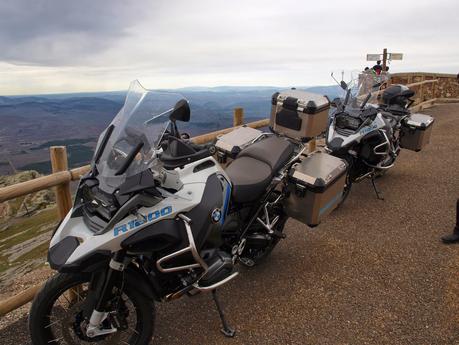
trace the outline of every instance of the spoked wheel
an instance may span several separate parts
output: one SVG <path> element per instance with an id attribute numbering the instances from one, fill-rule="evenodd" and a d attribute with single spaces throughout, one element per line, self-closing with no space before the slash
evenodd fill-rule
<path id="1" fill-rule="evenodd" d="M 275 225 L 274 229 L 278 235 L 270 235 L 266 245 L 261 247 L 252 247 L 247 244 L 240 258 L 240 262 L 244 265 L 248 267 L 252 267 L 259 264 L 266 259 L 273 250 L 278 243 L 282 237 L 277 236 L 283 234 L 283 229 L 288 218 L 282 211 L 281 215 L 279 215 L 279 219 Z M 262 231 L 259 235 L 266 236 L 266 231 Z M 263 216 L 261 220 L 265 220 Z"/>
<path id="2" fill-rule="evenodd" d="M 135 290 L 125 291 L 110 303 L 110 311 L 102 324 L 102 330 L 107 330 L 107 334 L 89 337 L 86 332 L 92 310 L 86 310 L 90 297 L 90 275 L 78 274 L 58 274 L 52 276 L 34 299 L 29 317 L 29 329 L 33 345 L 57 344 L 68 345 L 93 344 L 105 345 L 112 344 L 147 345 L 150 341 L 152 336 L 154 323 L 154 305 Z"/>

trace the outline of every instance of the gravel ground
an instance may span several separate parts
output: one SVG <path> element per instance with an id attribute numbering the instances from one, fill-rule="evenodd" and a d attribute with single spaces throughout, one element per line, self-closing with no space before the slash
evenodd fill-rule
<path id="1" fill-rule="evenodd" d="M 420 153 L 403 151 L 395 168 L 377 182 L 384 194 L 385 201 L 377 200 L 368 180 L 356 185 L 346 203 L 318 227 L 313 230 L 295 221 L 289 221 L 286 229 L 287 239 L 281 242 L 272 255 L 262 266 L 250 270 L 240 267 L 241 275 L 221 290 L 220 295 L 230 322 L 237 330 L 236 338 L 226 339 L 219 332 L 219 318 L 209 295 L 201 295 L 157 306 L 157 319 L 155 344 L 229 344 L 233 345 L 270 344 L 459 344 L 459 245 L 445 246 L 439 242 L 440 236 L 451 231 L 454 226 L 455 201 L 459 196 L 459 104 L 437 105 L 423 112 L 437 117 L 431 144 Z M 0 343 L 5 345 L 30 342 L 27 337 L 26 322 L 24 316 L 0 330 Z"/>

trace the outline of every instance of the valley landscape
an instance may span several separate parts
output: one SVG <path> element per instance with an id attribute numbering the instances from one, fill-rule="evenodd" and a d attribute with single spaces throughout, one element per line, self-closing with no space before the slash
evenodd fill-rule
<path id="1" fill-rule="evenodd" d="M 63 145 L 67 147 L 70 167 L 76 167 L 86 164 L 90 161 L 98 136 L 110 122 L 122 106 L 126 93 L 125 91 L 114 92 L 0 97 L 0 163 L 0 175 L 10 174 L 17 170 L 34 170 L 47 175 L 51 170 L 48 147 L 55 145 Z M 189 100 L 192 113 L 191 121 L 186 124 L 181 124 L 181 128 L 192 136 L 232 126 L 232 112 L 235 107 L 243 107 L 246 122 L 268 117 L 271 105 L 271 94 L 283 89 L 279 87 L 221 87 L 213 88 L 201 87 L 194 87 L 170 90 L 165 90 L 179 93 Z M 339 91 L 337 86 L 302 87 L 308 91 L 327 95 L 331 99 L 338 95 Z"/>

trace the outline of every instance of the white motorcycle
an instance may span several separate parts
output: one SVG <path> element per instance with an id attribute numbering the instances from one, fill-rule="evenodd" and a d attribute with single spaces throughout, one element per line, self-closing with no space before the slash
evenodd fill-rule
<path id="1" fill-rule="evenodd" d="M 212 156 L 216 149 L 211 145 L 195 145 L 178 132 L 177 121 L 190 121 L 189 103 L 178 94 L 147 91 L 137 82 L 132 82 L 123 107 L 98 141 L 90 172 L 81 179 L 72 208 L 52 237 L 48 256 L 49 266 L 58 271 L 37 294 L 30 311 L 29 328 L 33 344 L 147 344 L 152 337 L 155 317 L 154 302 L 173 300 L 182 296 L 211 290 L 223 324 L 223 334 L 234 336 L 234 330 L 227 324 L 216 295 L 216 289 L 237 276 L 234 266 L 237 261 L 252 267 L 268 255 L 284 235 L 283 230 L 287 217 L 281 202 L 286 196 L 284 185 L 290 169 L 304 151 L 304 145 L 279 135 L 264 134 L 239 154 L 225 171 Z"/>
<path id="2" fill-rule="evenodd" d="M 345 93 L 344 97 L 335 99 L 332 103 L 335 108 L 326 135 L 326 143 L 328 152 L 334 156 L 347 160 L 349 167 L 342 202 L 347 198 L 353 183 L 359 182 L 367 178 L 371 180 L 374 189 L 378 198 L 383 199 L 375 184 L 375 178 L 380 176 L 393 167 L 402 147 L 402 135 L 406 133 L 405 142 L 409 140 L 409 132 L 404 129 L 410 127 L 411 114 L 409 110 L 414 92 L 405 86 L 401 85 L 393 85 L 385 89 L 381 89 L 387 84 L 387 77 L 374 75 L 370 72 L 363 72 L 352 78 L 351 82 L 347 83 L 342 80 L 338 83 Z"/>

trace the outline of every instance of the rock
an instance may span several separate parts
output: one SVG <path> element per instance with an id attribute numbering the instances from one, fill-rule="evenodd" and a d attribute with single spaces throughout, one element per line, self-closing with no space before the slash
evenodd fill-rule
<path id="1" fill-rule="evenodd" d="M 0 187 L 3 187 L 34 179 L 41 176 L 37 171 L 30 170 L 32 171 L 22 171 L 12 175 L 8 175 L 0 176 Z"/>
<path id="2" fill-rule="evenodd" d="M 30 215 L 54 205 L 55 201 L 55 197 L 52 190 L 47 189 L 8 201 L 0 204 L 0 217 L 2 221 L 26 215 Z M 0 188 L 31 180 L 41 176 L 37 171 L 22 171 L 12 175 L 0 176 Z"/>

